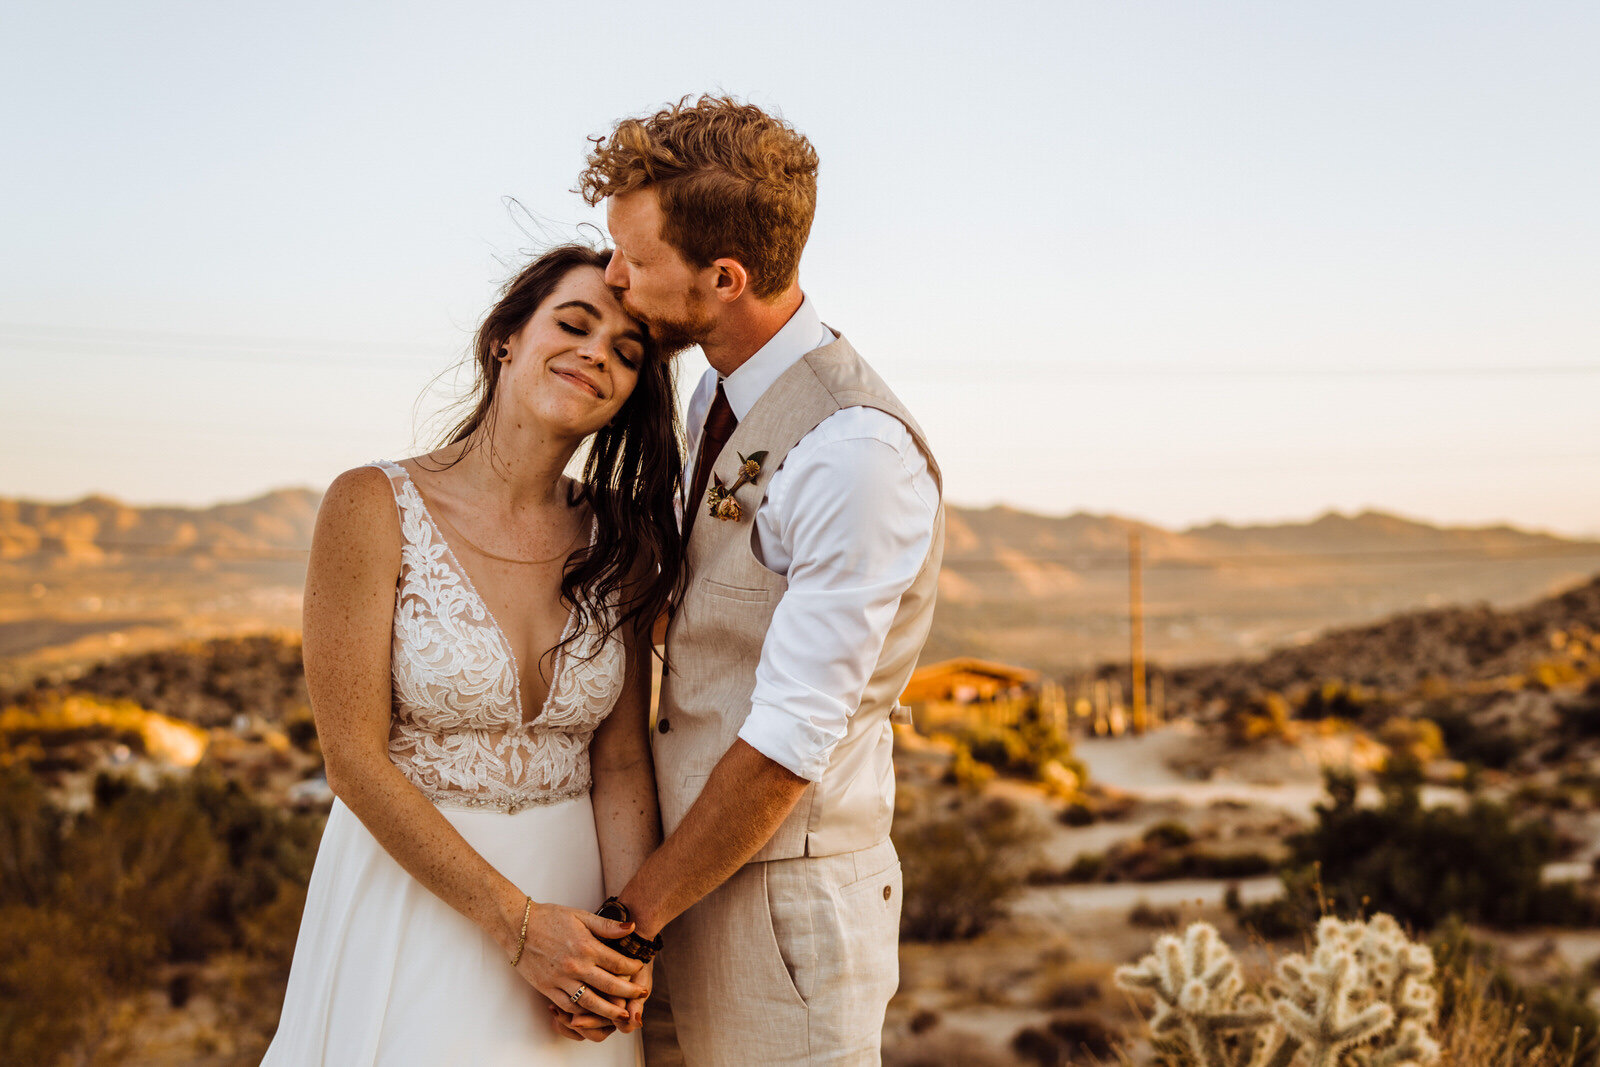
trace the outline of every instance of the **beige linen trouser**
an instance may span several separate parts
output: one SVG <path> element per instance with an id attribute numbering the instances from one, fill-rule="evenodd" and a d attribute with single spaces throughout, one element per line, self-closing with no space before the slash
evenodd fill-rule
<path id="1" fill-rule="evenodd" d="M 676 920 L 666 930 L 666 946 L 659 959 L 658 994 L 646 1006 L 644 1040 L 647 1067 L 762 1067 L 784 1065 L 856 1067 L 879 1064 L 884 1011 L 898 984 L 898 931 L 903 877 L 892 842 L 886 841 L 852 853 L 750 863 Z"/>

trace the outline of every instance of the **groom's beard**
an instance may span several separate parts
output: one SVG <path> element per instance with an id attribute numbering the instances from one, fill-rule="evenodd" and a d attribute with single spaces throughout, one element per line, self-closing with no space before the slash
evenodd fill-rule
<path id="1" fill-rule="evenodd" d="M 673 315 L 645 313 L 629 305 L 626 290 L 621 294 L 621 303 L 627 313 L 645 323 L 663 358 L 675 356 L 691 346 L 700 344 L 710 336 L 715 324 L 714 319 L 705 309 L 698 292 L 686 292 L 681 314 Z"/>

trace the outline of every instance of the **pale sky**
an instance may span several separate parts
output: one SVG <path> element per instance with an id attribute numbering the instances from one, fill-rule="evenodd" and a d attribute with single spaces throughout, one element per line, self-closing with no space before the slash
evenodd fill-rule
<path id="1" fill-rule="evenodd" d="M 8 3 L 0 22 L 0 494 L 62 501 L 96 490 L 139 503 L 204 503 L 291 485 L 321 486 L 350 465 L 412 452 L 430 379 L 458 358 L 497 285 L 530 247 L 604 219 L 571 192 L 589 136 L 686 93 L 721 89 L 778 110 L 814 140 L 822 159 L 819 212 L 801 278 L 825 318 L 877 366 L 930 432 L 954 503 L 1118 512 L 1165 524 L 1292 519 L 1371 506 L 1452 524 L 1502 521 L 1572 533 L 1600 533 L 1600 7 L 1588 2 L 1106 2 L 742 5 L 462 3 Z M 705 365 L 685 356 L 686 389 Z"/>

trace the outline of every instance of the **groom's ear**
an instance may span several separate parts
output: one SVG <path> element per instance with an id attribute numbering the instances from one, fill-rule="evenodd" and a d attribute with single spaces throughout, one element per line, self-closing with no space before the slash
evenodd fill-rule
<path id="1" fill-rule="evenodd" d="M 715 273 L 712 281 L 715 298 L 724 303 L 733 303 L 746 292 L 749 286 L 749 275 L 744 265 L 734 259 L 724 257 L 714 260 L 708 269 Z"/>

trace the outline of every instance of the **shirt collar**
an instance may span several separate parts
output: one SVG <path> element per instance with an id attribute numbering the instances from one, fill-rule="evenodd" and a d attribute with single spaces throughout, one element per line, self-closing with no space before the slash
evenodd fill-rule
<path id="1" fill-rule="evenodd" d="M 833 334 L 823 324 L 811 300 L 806 295 L 800 306 L 780 330 L 760 349 L 732 373 L 721 380 L 730 407 L 736 419 L 743 420 L 759 398 L 801 357 L 833 339 Z"/>

